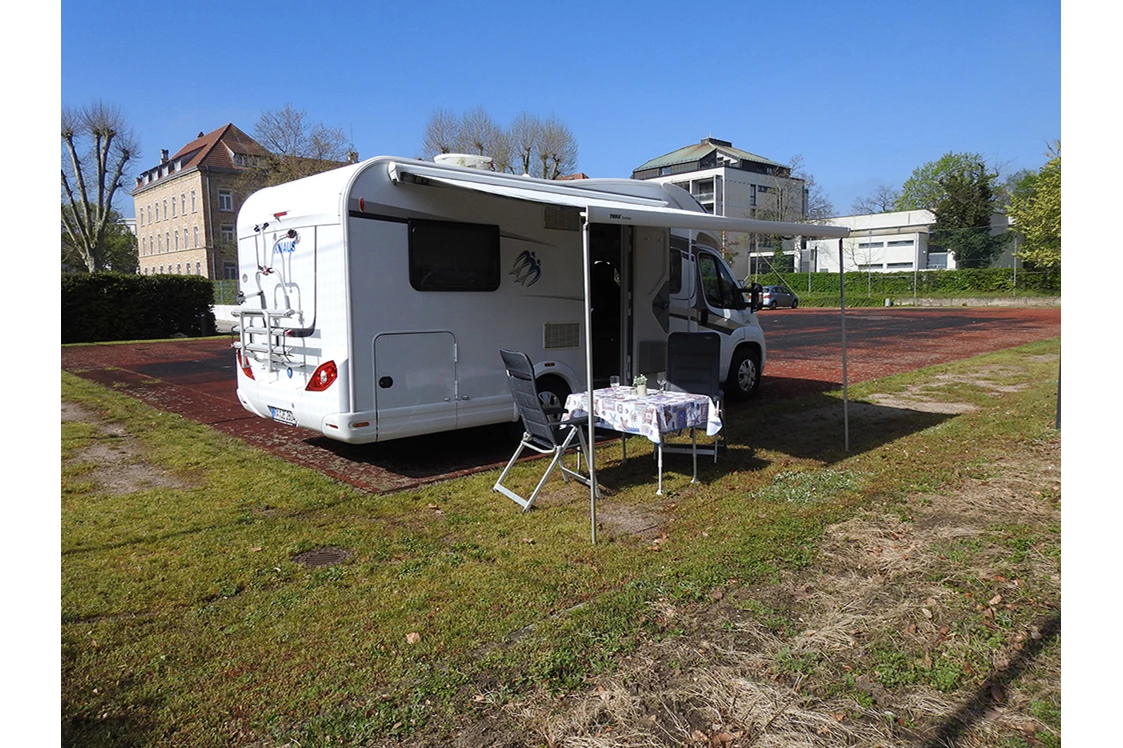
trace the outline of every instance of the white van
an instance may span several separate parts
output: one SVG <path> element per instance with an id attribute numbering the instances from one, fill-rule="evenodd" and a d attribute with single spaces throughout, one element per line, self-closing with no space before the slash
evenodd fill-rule
<path id="1" fill-rule="evenodd" d="M 707 235 L 690 233 L 749 223 L 759 232 L 765 224 L 708 216 L 681 187 L 631 180 L 580 180 L 553 182 L 448 164 L 382 157 L 259 191 L 244 201 L 237 225 L 241 306 L 237 310 L 238 397 L 247 410 L 286 425 L 306 427 L 343 442 L 364 443 L 517 420 L 499 349 L 524 350 L 535 363 L 540 391 L 560 404 L 571 391 L 586 387 L 586 320 L 591 320 L 593 385 L 664 369 L 666 335 L 675 330 L 716 330 L 722 333 L 723 371 L 729 372 L 728 395 L 752 395 L 767 359 L 764 338 L 745 293 Z"/>

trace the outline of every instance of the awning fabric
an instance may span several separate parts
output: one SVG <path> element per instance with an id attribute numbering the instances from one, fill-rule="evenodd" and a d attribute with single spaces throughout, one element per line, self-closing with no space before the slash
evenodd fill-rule
<path id="1" fill-rule="evenodd" d="M 513 184 L 509 175 L 495 175 L 486 171 L 461 173 L 442 167 L 435 168 L 422 164 L 391 162 L 387 168 L 392 182 L 434 183 L 444 186 L 483 192 L 514 199 L 579 208 L 586 211 L 588 223 L 636 225 L 669 228 L 828 238 L 849 237 L 850 229 L 845 227 L 724 217 L 672 207 L 669 201 L 628 195 L 569 185 L 563 182 L 544 184 L 538 181 L 527 180 L 526 184 Z"/>

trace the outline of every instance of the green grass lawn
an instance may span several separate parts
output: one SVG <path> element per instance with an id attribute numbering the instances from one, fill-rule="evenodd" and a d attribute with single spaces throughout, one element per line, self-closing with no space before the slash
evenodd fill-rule
<path id="1" fill-rule="evenodd" d="M 1055 416 L 1059 339 L 849 388 L 852 398 L 903 390 L 940 374 L 963 383 L 938 389 L 929 396 L 976 403 L 979 410 L 956 416 L 910 411 L 874 428 L 852 425 L 850 453 L 842 451 L 841 430 L 814 423 L 825 407 L 840 406 L 837 392 L 745 410 L 726 430 L 730 448 L 715 465 L 700 459 L 700 484 L 690 485 L 689 457 L 670 465 L 663 497 L 655 497 L 650 443 L 631 439 L 625 464 L 617 444 L 598 451 L 598 475 L 610 491 L 600 507 L 606 520 L 597 545 L 590 544 L 587 488 L 554 478 L 535 509 L 527 514 L 491 489 L 496 471 L 391 495 L 371 495 L 263 453 L 209 429 L 64 373 L 62 399 L 96 413 L 99 419 L 62 422 L 62 727 L 65 746 L 197 746 L 243 744 L 357 745 L 381 735 L 407 736 L 460 711 L 474 693 L 515 695 L 533 687 L 563 693 L 616 666 L 617 658 L 643 642 L 676 636 L 676 627 L 653 612 L 656 601 L 701 602 L 730 579 L 746 585 L 816 562 L 816 542 L 825 527 L 867 506 L 958 481 L 988 469 L 1010 444 L 1050 438 Z M 117 449 L 121 463 L 162 479 L 123 494 L 107 489 L 94 453 Z M 303 550 L 341 548 L 352 554 L 345 564 L 310 570 L 292 561 Z M 1035 540 L 1032 527 L 995 530 L 1015 553 L 1025 553 Z M 607 519 L 622 515 L 650 518 L 658 537 L 616 529 Z M 760 425 L 808 414 L 808 428 L 775 433 Z M 981 372 L 1010 390 L 999 402 L 975 384 Z M 517 467 L 514 482 L 530 491 L 543 464 Z M 946 668 L 955 686 L 956 662 Z"/>

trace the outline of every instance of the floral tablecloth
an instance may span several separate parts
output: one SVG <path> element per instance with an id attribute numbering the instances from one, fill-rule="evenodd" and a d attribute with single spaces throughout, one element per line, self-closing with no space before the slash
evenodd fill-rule
<path id="1" fill-rule="evenodd" d="M 707 435 L 714 436 L 720 431 L 722 424 L 716 407 L 709 397 L 676 392 L 650 391 L 642 398 L 630 387 L 595 389 L 593 414 L 599 427 L 645 436 L 653 442 L 661 443 L 663 434 L 689 428 L 705 428 Z M 569 418 L 585 418 L 588 414 L 588 393 L 583 391 L 568 395 L 565 406 Z"/>

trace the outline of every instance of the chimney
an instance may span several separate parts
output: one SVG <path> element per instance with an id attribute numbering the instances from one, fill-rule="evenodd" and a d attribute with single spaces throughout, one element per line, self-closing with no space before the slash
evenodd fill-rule
<path id="1" fill-rule="evenodd" d="M 169 151 L 166 149 L 161 149 L 161 163 L 167 163 L 169 156 Z"/>
<path id="2" fill-rule="evenodd" d="M 347 154 L 347 164 L 356 164 L 359 160 L 359 156 L 357 151 L 349 151 Z"/>
<path id="3" fill-rule="evenodd" d="M 205 133 L 201 131 L 198 134 L 197 138 L 203 138 L 205 135 Z"/>

